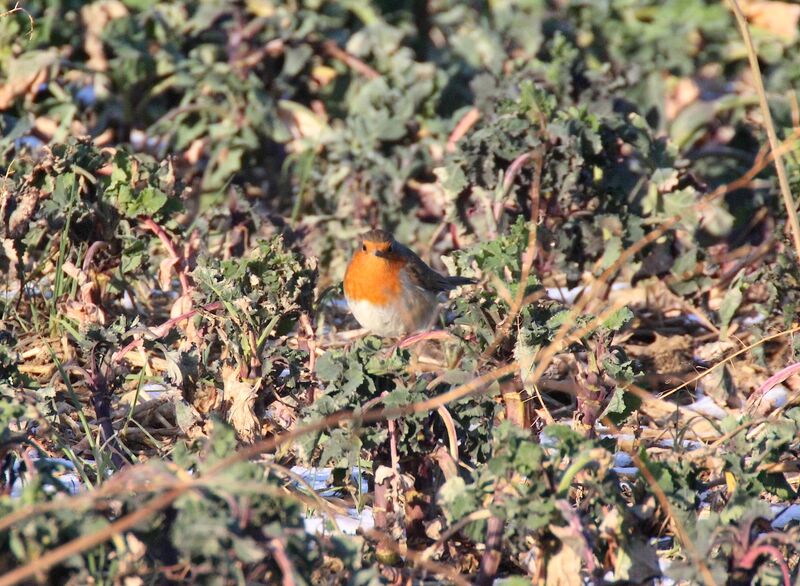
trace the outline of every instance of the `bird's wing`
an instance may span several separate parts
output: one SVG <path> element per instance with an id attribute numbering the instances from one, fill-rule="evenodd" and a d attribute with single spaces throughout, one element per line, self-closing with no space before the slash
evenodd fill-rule
<path id="1" fill-rule="evenodd" d="M 426 290 L 438 293 L 444 291 L 448 291 L 458 286 L 476 282 L 470 278 L 445 276 L 430 268 L 423 260 L 407 247 L 395 242 L 393 246 L 397 255 L 402 257 L 406 262 L 406 267 L 412 282 L 416 285 Z"/>

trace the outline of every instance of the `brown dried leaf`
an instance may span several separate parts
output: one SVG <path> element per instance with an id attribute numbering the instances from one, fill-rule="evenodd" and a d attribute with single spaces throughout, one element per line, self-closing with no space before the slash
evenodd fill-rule
<path id="1" fill-rule="evenodd" d="M 780 37 L 789 42 L 796 40 L 798 33 L 798 23 L 800 19 L 800 5 L 788 2 L 765 0 L 751 0 L 740 2 L 741 9 L 746 18 L 756 27 L 763 29 Z"/>
<path id="2" fill-rule="evenodd" d="M 546 586 L 581 586 L 582 582 L 580 570 L 581 566 L 581 561 L 579 555 L 570 547 L 564 543 L 559 551 L 548 559 L 546 567 L 546 578 L 545 582 Z"/>
<path id="3" fill-rule="evenodd" d="M 192 310 L 193 305 L 192 303 L 191 294 L 184 294 L 177 298 L 173 304 L 170 311 L 170 319 L 176 318 Z M 177 327 L 184 327 L 184 324 L 178 322 Z"/>
<path id="4" fill-rule="evenodd" d="M 92 303 L 85 303 L 81 301 L 69 300 L 64 305 L 64 316 L 77 322 L 82 326 L 92 323 L 102 325 L 106 325 L 106 318 L 105 313 L 102 308 Z"/>
<path id="5" fill-rule="evenodd" d="M 674 120 L 679 113 L 687 106 L 696 101 L 700 96 L 700 88 L 698 84 L 694 79 L 688 78 L 681 78 L 674 81 L 667 93 L 665 103 L 665 114 L 668 120 Z"/>
<path id="6" fill-rule="evenodd" d="M 205 138 L 198 138 L 193 141 L 183 155 L 184 159 L 191 165 L 196 165 L 200 160 L 204 153 L 206 147 L 207 141 Z"/>
<path id="7" fill-rule="evenodd" d="M 29 222 L 36 210 L 41 197 L 43 197 L 42 192 L 37 189 L 29 188 L 17 193 L 15 206 L 8 219 L 8 229 L 7 234 L 13 238 L 19 238 L 23 236 L 27 230 Z M 7 196 L 10 200 L 11 195 Z"/>
<path id="8" fill-rule="evenodd" d="M 2 251 L 0 251 L 0 270 L 6 271 L 8 281 L 16 280 L 18 277 L 16 268 L 19 261 L 18 255 L 14 246 L 14 241 L 10 239 L 2 239 Z"/>
<path id="9" fill-rule="evenodd" d="M 724 358 L 728 353 L 737 348 L 737 343 L 729 339 L 716 341 L 700 345 L 694 351 L 694 356 L 698 359 L 707 363 L 714 363 Z"/>
<path id="10" fill-rule="evenodd" d="M 719 430 L 705 418 L 698 417 L 697 413 L 671 402 L 651 396 L 643 399 L 640 409 L 641 413 L 657 421 L 663 422 L 665 426 L 684 428 L 696 438 L 707 441 L 713 441 L 720 436 Z"/>
<path id="11" fill-rule="evenodd" d="M 222 367 L 223 387 L 225 398 L 229 403 L 227 418 L 243 441 L 250 442 L 255 441 L 258 428 L 258 421 L 254 409 L 255 402 L 258 394 L 258 383 L 254 384 L 239 377 L 239 368 L 226 365 Z"/>
<path id="12" fill-rule="evenodd" d="M 35 93 L 40 85 L 48 80 L 50 66 L 57 62 L 58 54 L 54 49 L 45 51 L 27 51 L 17 58 L 10 59 L 7 65 L 8 77 L 0 87 L 0 111 L 9 108 L 18 97 L 28 92 Z"/>
<path id="13" fill-rule="evenodd" d="M 688 335 L 680 336 L 665 336 L 655 333 L 653 342 L 645 346 L 633 345 L 625 349 L 630 356 L 638 358 L 644 362 L 648 368 L 658 373 L 668 374 L 691 372 L 694 368 L 692 349 L 693 337 Z"/>
<path id="14" fill-rule="evenodd" d="M 100 293 L 97 283 L 91 281 L 83 283 L 80 287 L 80 300 L 85 304 L 95 304 L 99 301 Z"/>
<path id="15" fill-rule="evenodd" d="M 163 291 L 167 291 L 170 289 L 173 270 L 179 262 L 180 259 L 176 257 L 170 257 L 162 260 L 159 264 L 159 285 Z"/>
<path id="16" fill-rule="evenodd" d="M 312 144 L 318 145 L 324 141 L 324 136 L 330 130 L 327 121 L 310 109 L 300 104 L 285 99 L 278 102 L 278 115 L 286 127 L 293 139 L 287 145 L 287 149 L 292 152 L 300 152 Z"/>
<path id="17" fill-rule="evenodd" d="M 57 121 L 47 116 L 38 116 L 34 122 L 34 128 L 37 134 L 41 135 L 50 141 L 58 130 L 60 125 Z"/>
<path id="18" fill-rule="evenodd" d="M 83 272 L 75 265 L 69 261 L 65 261 L 62 265 L 62 271 L 67 275 L 73 279 L 80 282 Z M 83 281 L 85 283 L 85 277 Z"/>

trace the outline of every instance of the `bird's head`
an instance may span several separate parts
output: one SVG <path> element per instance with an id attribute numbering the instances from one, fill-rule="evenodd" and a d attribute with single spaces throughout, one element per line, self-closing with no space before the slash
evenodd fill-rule
<path id="1" fill-rule="evenodd" d="M 380 229 L 374 229 L 363 235 L 361 241 L 361 253 L 376 256 L 380 258 L 391 258 L 396 256 L 394 248 L 394 239 L 390 233 Z"/>

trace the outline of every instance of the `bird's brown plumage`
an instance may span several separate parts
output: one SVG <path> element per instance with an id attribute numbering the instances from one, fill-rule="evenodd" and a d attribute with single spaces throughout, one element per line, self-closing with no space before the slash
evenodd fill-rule
<path id="1" fill-rule="evenodd" d="M 367 232 L 362 238 L 361 246 L 356 251 L 346 271 L 344 282 L 344 292 L 352 311 L 362 326 L 385 333 L 401 329 L 407 332 L 430 327 L 437 313 L 436 295 L 463 285 L 474 283 L 472 279 L 443 275 L 432 269 L 411 250 L 395 241 L 391 234 L 380 229 Z M 374 322 L 372 328 L 366 322 Z M 402 329 L 398 324 L 402 322 Z"/>

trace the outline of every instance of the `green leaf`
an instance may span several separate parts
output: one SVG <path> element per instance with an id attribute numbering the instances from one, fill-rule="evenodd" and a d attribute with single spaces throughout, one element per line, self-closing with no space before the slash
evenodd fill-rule
<path id="1" fill-rule="evenodd" d="M 166 194 L 165 194 L 160 190 L 153 187 L 146 187 L 140 192 L 139 196 L 141 200 L 139 209 L 143 213 L 149 215 L 154 215 L 165 205 L 168 199 Z"/>
<path id="2" fill-rule="evenodd" d="M 337 380 L 341 377 L 344 369 L 335 351 L 327 351 L 316 361 L 316 372 L 318 377 L 323 381 L 329 382 Z"/>
<path id="3" fill-rule="evenodd" d="M 797 493 L 788 482 L 784 474 L 776 473 L 760 472 L 757 477 L 759 482 L 762 484 L 765 490 L 779 498 L 783 502 L 789 502 L 797 497 Z"/>
<path id="4" fill-rule="evenodd" d="M 633 312 L 627 307 L 622 307 L 606 319 L 603 323 L 604 327 L 612 331 L 619 331 L 621 328 L 632 320 L 634 316 Z"/>

